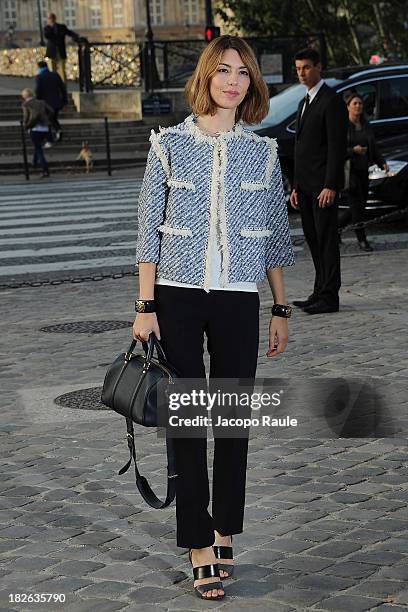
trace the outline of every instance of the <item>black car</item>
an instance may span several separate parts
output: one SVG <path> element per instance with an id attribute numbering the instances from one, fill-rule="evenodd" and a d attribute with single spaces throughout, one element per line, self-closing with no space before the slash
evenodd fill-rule
<path id="1" fill-rule="evenodd" d="M 389 161 L 388 153 L 399 148 L 407 148 L 408 142 L 408 64 L 397 63 L 380 66 L 365 66 L 328 70 L 322 76 L 327 84 L 341 94 L 349 90 L 356 91 L 363 98 L 366 113 L 374 130 L 377 142 L 384 156 Z M 305 95 L 305 86 L 296 83 L 270 99 L 269 115 L 259 124 L 250 128 L 258 134 L 277 138 L 284 181 L 285 191 L 289 197 L 293 179 L 293 162 L 296 112 L 300 101 Z M 374 206 L 381 207 L 384 202 L 378 201 Z M 401 161 L 395 158 L 394 162 Z"/>
<path id="2" fill-rule="evenodd" d="M 394 210 L 401 209 L 408 206 L 408 142 L 405 148 L 398 147 L 394 150 L 385 153 L 385 158 L 389 167 L 388 174 L 376 166 L 372 166 L 369 171 L 369 191 L 365 211 L 367 215 L 385 214 Z"/>

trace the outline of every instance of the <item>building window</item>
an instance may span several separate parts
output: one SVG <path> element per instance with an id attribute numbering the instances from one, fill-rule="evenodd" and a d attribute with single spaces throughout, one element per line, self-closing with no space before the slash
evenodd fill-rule
<path id="1" fill-rule="evenodd" d="M 16 0 L 3 0 L 4 4 L 3 7 L 4 25 L 8 27 L 17 25 L 17 4 Z"/>
<path id="2" fill-rule="evenodd" d="M 183 6 L 184 12 L 184 21 L 189 25 L 194 25 L 199 24 L 200 20 L 199 19 L 199 0 L 184 0 Z"/>
<path id="3" fill-rule="evenodd" d="M 91 27 L 93 28 L 97 28 L 101 27 L 102 23 L 102 16 L 101 1 L 99 0 L 91 0 L 90 10 L 91 12 Z"/>
<path id="4" fill-rule="evenodd" d="M 76 24 L 76 11 L 75 0 L 64 0 L 64 21 L 68 28 L 75 28 Z"/>
<path id="5" fill-rule="evenodd" d="M 123 1 L 121 0 L 113 0 L 112 3 L 112 8 L 113 26 L 116 27 L 122 27 L 123 25 Z"/>
<path id="6" fill-rule="evenodd" d="M 49 1 L 47 0 L 40 0 L 40 4 L 41 20 L 43 25 L 47 20 L 48 14 L 50 10 Z M 38 11 L 37 14 L 37 21 L 39 17 Z"/>
<path id="7" fill-rule="evenodd" d="M 162 25 L 164 21 L 163 16 L 163 0 L 149 0 L 150 13 L 151 19 L 151 25 Z"/>

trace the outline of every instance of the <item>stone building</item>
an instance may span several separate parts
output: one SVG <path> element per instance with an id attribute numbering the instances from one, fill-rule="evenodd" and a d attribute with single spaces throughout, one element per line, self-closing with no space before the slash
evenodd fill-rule
<path id="1" fill-rule="evenodd" d="M 142 40 L 145 36 L 146 24 L 145 0 L 0 0 L 0 47 L 19 45 L 30 47 L 39 45 L 39 13 L 41 13 L 42 23 L 46 23 L 47 13 L 52 10 L 57 16 L 57 21 L 63 22 L 71 29 L 95 42 L 124 41 Z M 156 39 L 202 39 L 204 35 L 205 21 L 205 0 L 149 0 L 152 27 Z"/>

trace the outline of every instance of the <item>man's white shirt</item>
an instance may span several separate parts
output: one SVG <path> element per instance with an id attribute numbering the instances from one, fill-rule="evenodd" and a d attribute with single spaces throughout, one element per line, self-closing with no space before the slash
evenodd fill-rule
<path id="1" fill-rule="evenodd" d="M 324 79 L 321 79 L 316 85 L 306 92 L 309 96 L 309 106 L 313 101 L 313 100 L 324 83 Z M 305 108 L 306 102 L 306 97 L 301 112 L 301 116 L 302 118 L 303 114 Z"/>

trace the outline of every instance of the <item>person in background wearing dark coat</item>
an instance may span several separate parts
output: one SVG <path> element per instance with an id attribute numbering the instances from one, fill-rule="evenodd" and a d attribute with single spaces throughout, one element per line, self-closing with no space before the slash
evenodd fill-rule
<path id="1" fill-rule="evenodd" d="M 308 48 L 297 53 L 295 57 L 296 70 L 300 83 L 307 87 L 306 97 L 299 104 L 296 123 L 294 187 L 290 199 L 291 207 L 300 209 L 304 235 L 311 252 L 315 270 L 315 279 L 313 291 L 306 300 L 293 301 L 294 305 L 304 309 L 309 315 L 339 311 L 339 290 L 341 285 L 340 266 L 340 256 L 338 240 L 338 206 L 337 193 L 343 188 L 348 118 L 345 102 L 321 78 L 321 65 L 319 53 L 315 49 Z"/>
<path id="2" fill-rule="evenodd" d="M 67 91 L 64 83 L 57 72 L 50 72 L 45 61 L 39 61 L 37 65 L 39 69 L 36 78 L 35 91 L 35 95 L 38 100 L 43 100 L 54 110 L 53 120 L 53 124 L 56 130 L 57 140 L 61 140 L 62 131 L 61 126 L 58 120 L 58 114 L 67 103 L 68 102 Z"/>
<path id="3" fill-rule="evenodd" d="M 339 221 L 339 227 L 344 227 L 350 220 L 354 224 L 363 220 L 365 204 L 367 200 L 369 184 L 368 172 L 369 166 L 375 163 L 381 168 L 388 172 L 388 166 L 380 152 L 376 143 L 373 131 L 365 115 L 363 99 L 356 92 L 347 92 L 344 97 L 349 115 L 349 123 L 347 145 L 347 158 L 349 162 L 346 166 L 346 173 L 348 173 L 348 197 L 350 206 L 342 215 Z M 361 250 L 372 251 L 372 247 L 367 240 L 364 227 L 356 229 L 356 235 Z"/>
<path id="4" fill-rule="evenodd" d="M 49 177 L 49 167 L 43 151 L 43 146 L 47 140 L 51 120 L 52 122 L 53 110 L 44 100 L 37 100 L 31 90 L 26 88 L 20 93 L 23 100 L 22 108 L 23 112 L 23 124 L 25 129 L 29 130 L 30 135 L 34 148 L 33 165 L 35 169 L 39 162 L 42 167 L 42 178 Z"/>
<path id="5" fill-rule="evenodd" d="M 66 74 L 65 67 L 67 56 L 66 52 L 65 37 L 69 36 L 76 42 L 80 42 L 81 38 L 78 34 L 68 28 L 65 24 L 56 23 L 56 16 L 53 12 L 48 14 L 47 24 L 44 29 L 44 34 L 47 41 L 46 52 L 46 56 L 51 62 L 52 71 L 58 72 L 65 84 L 66 80 Z"/>

